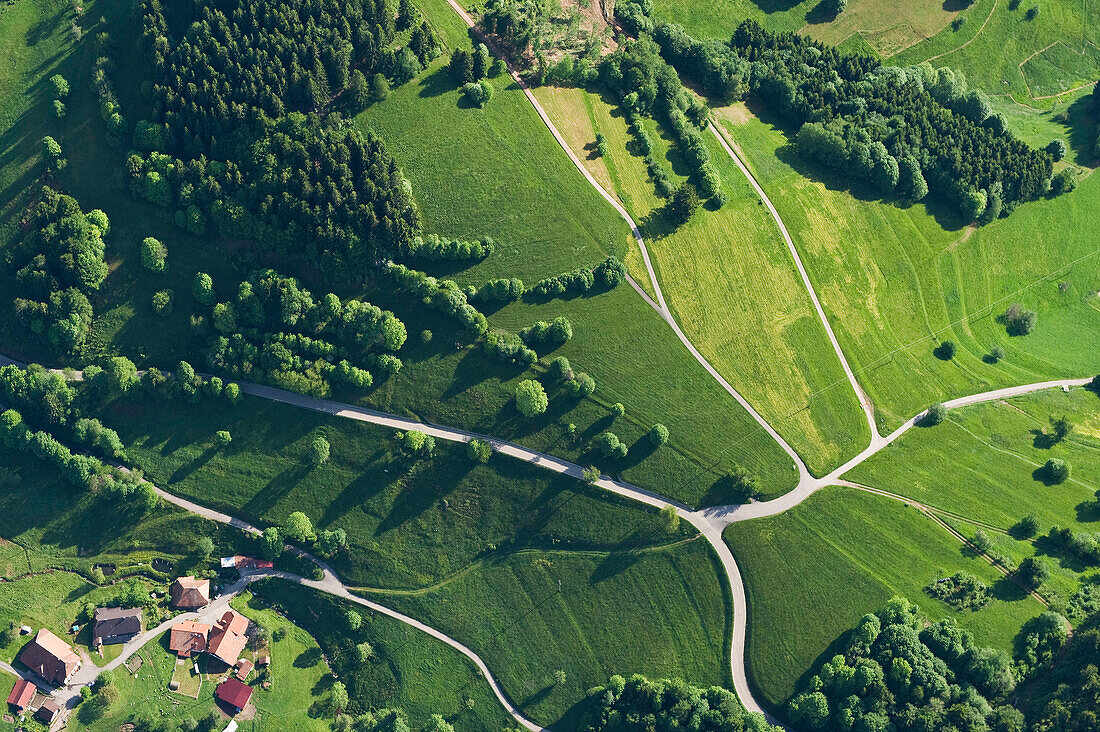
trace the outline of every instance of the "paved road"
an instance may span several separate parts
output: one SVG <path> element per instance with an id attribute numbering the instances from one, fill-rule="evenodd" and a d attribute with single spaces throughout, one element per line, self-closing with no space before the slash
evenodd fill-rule
<path id="1" fill-rule="evenodd" d="M 870 430 L 872 447 L 882 439 L 878 431 L 874 416 L 873 404 L 857 380 L 840 346 L 791 237 L 777 210 L 747 166 L 736 153 L 725 137 L 714 124 L 710 122 L 709 126 L 711 131 L 748 180 L 770 213 L 781 233 L 792 257 L 821 322 L 825 329 L 830 342 L 861 405 Z"/>

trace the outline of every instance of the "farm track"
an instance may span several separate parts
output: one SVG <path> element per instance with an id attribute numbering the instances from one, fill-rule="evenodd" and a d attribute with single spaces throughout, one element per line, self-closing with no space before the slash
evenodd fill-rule
<path id="1" fill-rule="evenodd" d="M 796 506 L 817 490 L 828 485 L 851 485 L 840 476 L 886 447 L 920 421 L 923 412 L 909 420 L 879 444 L 870 446 L 850 461 L 823 478 L 812 478 L 782 497 L 768 501 L 695 510 L 645 489 L 602 475 L 593 485 L 620 496 L 657 508 L 672 507 L 679 516 L 693 525 L 711 545 L 720 560 L 730 587 L 733 609 L 730 665 L 735 691 L 747 711 L 763 714 L 771 724 L 782 726 L 753 698 L 748 681 L 745 660 L 748 613 L 744 584 L 732 553 L 722 537 L 723 529 L 730 523 L 775 515 Z M 320 399 L 249 382 L 236 382 L 243 393 L 317 412 L 406 431 L 414 428 L 441 440 L 464 443 L 477 438 L 487 441 L 494 451 L 554 472 L 583 480 L 583 468 L 569 461 L 488 436 L 468 431 L 420 422 L 379 411 Z M 433 628 L 386 607 L 356 596 L 342 583 L 329 565 L 302 550 L 290 549 L 315 563 L 324 573 L 322 581 L 295 579 L 303 584 L 363 605 L 426 632 L 460 651 L 475 663 L 489 682 L 496 696 L 517 721 L 531 731 L 544 729 L 528 719 L 509 701 L 480 657 L 461 643 Z M 1091 378 L 1051 381 L 996 390 L 959 398 L 945 403 L 948 409 L 1003 399 L 1046 389 L 1085 386 Z M 157 493 L 166 501 L 205 518 L 254 534 L 261 533 L 258 528 L 240 519 L 218 512 L 157 488 Z M 25 368 L 24 364 L 0 355 L 0 366 L 10 364 Z M 76 371 L 64 371 L 68 378 L 79 380 L 83 375 Z"/>

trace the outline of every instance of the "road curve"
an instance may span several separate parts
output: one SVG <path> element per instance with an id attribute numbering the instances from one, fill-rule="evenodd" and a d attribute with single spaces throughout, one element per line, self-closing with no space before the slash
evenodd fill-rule
<path id="1" fill-rule="evenodd" d="M 710 521 L 722 526 L 735 522 L 776 515 L 796 506 L 817 490 L 828 485 L 843 483 L 840 477 L 865 461 L 899 438 L 910 429 L 919 423 L 928 410 L 925 410 L 911 418 L 889 435 L 871 445 L 847 462 L 822 478 L 816 478 L 800 483 L 794 490 L 775 499 L 736 506 L 715 507 L 702 510 Z M 1092 377 L 1055 380 L 999 389 L 961 397 L 944 402 L 944 406 L 950 409 L 1019 396 L 1046 389 L 1081 387 L 1091 383 Z"/>
<path id="2" fill-rule="evenodd" d="M 816 311 L 836 354 L 864 412 L 871 434 L 871 447 L 882 440 L 875 421 L 873 404 L 857 380 L 840 346 L 791 237 L 777 210 L 747 166 L 729 143 L 726 138 L 713 123 L 709 123 L 710 130 L 747 179 L 771 215 L 782 235 Z"/>

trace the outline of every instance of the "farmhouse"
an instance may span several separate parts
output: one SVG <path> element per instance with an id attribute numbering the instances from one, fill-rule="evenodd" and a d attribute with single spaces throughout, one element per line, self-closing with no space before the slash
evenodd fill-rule
<path id="1" fill-rule="evenodd" d="M 29 706 L 36 692 L 36 688 L 33 683 L 25 679 L 20 678 L 16 681 L 13 689 L 7 699 L 7 703 L 12 710 L 17 714 L 24 712 Z"/>
<path id="2" fill-rule="evenodd" d="M 142 631 L 142 611 L 138 609 L 108 608 L 97 608 L 94 612 L 93 618 L 92 645 L 96 646 L 126 643 Z"/>
<path id="3" fill-rule="evenodd" d="M 178 577 L 169 588 L 172 601 L 172 607 L 178 609 L 195 610 L 205 606 L 210 602 L 210 581 L 191 577 Z"/>
<path id="4" fill-rule="evenodd" d="M 81 660 L 71 647 L 47 629 L 42 628 L 35 637 L 20 653 L 19 660 L 29 669 L 51 683 L 59 686 L 64 685 L 81 666 Z"/>
<path id="5" fill-rule="evenodd" d="M 252 688 L 246 684 L 234 678 L 228 678 L 217 687 L 215 694 L 218 699 L 239 713 L 246 707 L 250 699 L 252 692 Z"/>
<path id="6" fill-rule="evenodd" d="M 60 712 L 61 708 L 58 702 L 51 698 L 45 701 L 39 708 L 36 713 L 36 718 L 47 724 L 51 724 Z"/>
<path id="7" fill-rule="evenodd" d="M 208 653 L 231 667 L 235 666 L 241 653 L 247 644 L 247 639 L 245 635 L 249 622 L 247 618 L 231 610 L 227 610 L 222 617 L 211 630 L 207 649 Z"/>
<path id="8" fill-rule="evenodd" d="M 169 641 L 169 649 L 181 658 L 186 658 L 206 652 L 208 636 L 211 626 L 191 621 L 182 621 L 171 627 Z"/>

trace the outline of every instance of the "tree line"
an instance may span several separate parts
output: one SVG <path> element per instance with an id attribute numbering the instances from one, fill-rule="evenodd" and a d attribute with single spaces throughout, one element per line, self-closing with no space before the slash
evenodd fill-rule
<path id="1" fill-rule="evenodd" d="M 872 184 L 887 197 L 916 202 L 934 189 L 968 221 L 989 221 L 1051 191 L 1053 159 L 1048 152 L 1032 149 L 1009 133 L 1004 115 L 994 114 L 988 98 L 979 89 L 969 90 L 964 75 L 946 68 L 935 69 L 929 64 L 907 68 L 885 67 L 870 57 L 845 53 L 796 33 L 774 33 L 747 19 L 727 41 L 693 39 L 678 24 L 659 24 L 652 33 L 664 57 L 680 71 L 696 80 L 709 95 L 727 102 L 750 96 L 760 99 L 799 131 L 796 137 L 800 154 L 811 157 L 849 176 Z"/>

